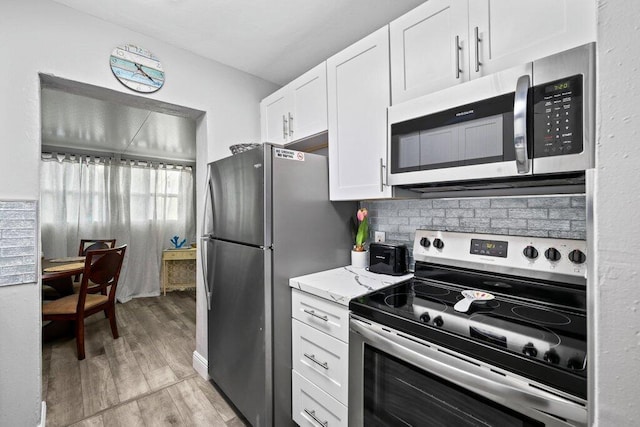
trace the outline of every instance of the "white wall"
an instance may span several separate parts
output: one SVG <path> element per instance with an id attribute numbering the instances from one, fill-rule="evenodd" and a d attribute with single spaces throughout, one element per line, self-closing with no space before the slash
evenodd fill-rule
<path id="1" fill-rule="evenodd" d="M 47 0 L 1 0 L 0 5 L 0 56 L 3 64 L 0 73 L 0 128 L 2 132 L 0 143 L 0 199 L 39 199 L 40 108 L 38 72 L 49 73 L 64 78 L 126 92 L 126 88 L 116 81 L 109 68 L 109 56 L 115 46 L 125 43 L 138 44 L 152 51 L 162 60 L 166 73 L 166 84 L 160 91 L 147 97 L 204 111 L 207 115 L 199 122 L 197 135 L 198 153 L 197 187 L 202 189 L 206 162 L 229 155 L 228 146 L 235 143 L 259 141 L 259 100 L 278 88 L 271 83 L 172 46 L 78 12 Z M 0 287 L 0 425 L 33 426 L 39 422 L 41 397 L 41 351 L 40 290 L 37 284 Z M 206 331 L 204 327 L 205 311 L 200 303 L 198 309 L 197 350 L 206 357 Z M 203 283 L 199 277 L 199 296 Z"/>
<path id="2" fill-rule="evenodd" d="M 598 0 L 598 73 L 599 135 L 596 152 L 597 174 L 594 205 L 595 217 L 595 245 L 597 253 L 595 283 L 595 353 L 589 362 L 595 365 L 595 393 L 591 396 L 595 407 L 594 416 L 595 424 L 601 426 L 623 426 L 640 425 L 640 383 L 639 379 L 640 367 L 640 265 L 636 254 L 640 253 L 640 174 L 638 165 L 640 161 L 640 81 L 640 28 L 637 23 L 640 16 L 640 2 L 633 0 L 620 0 L 616 1 Z"/>

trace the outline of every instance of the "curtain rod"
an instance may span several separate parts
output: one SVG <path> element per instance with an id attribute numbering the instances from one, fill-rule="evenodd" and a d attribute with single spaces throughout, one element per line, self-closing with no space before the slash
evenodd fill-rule
<path id="1" fill-rule="evenodd" d="M 187 166 L 195 168 L 196 162 L 191 160 L 181 159 L 162 158 L 147 156 L 125 155 L 125 158 L 119 153 L 81 149 L 69 149 L 65 147 L 59 147 L 42 145 L 41 150 L 42 154 L 49 153 L 53 153 L 68 154 L 82 156 L 105 157 L 113 159 L 128 161 L 140 161 L 154 163 L 159 163 L 178 166 Z"/>

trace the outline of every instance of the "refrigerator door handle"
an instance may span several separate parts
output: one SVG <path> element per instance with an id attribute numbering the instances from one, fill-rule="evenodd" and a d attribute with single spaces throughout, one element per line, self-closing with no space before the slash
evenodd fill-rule
<path id="1" fill-rule="evenodd" d="M 203 236 L 200 239 L 201 243 L 200 246 L 201 260 L 204 283 L 208 310 L 212 309 L 211 308 L 211 297 L 212 295 L 211 288 L 209 285 L 207 259 L 208 259 L 207 255 L 208 251 L 206 249 L 210 241 L 209 237 Z"/>
<path id="2" fill-rule="evenodd" d="M 207 171 L 204 206 L 204 214 L 202 220 L 202 232 L 200 240 L 201 245 L 200 249 L 202 269 L 207 301 L 207 306 L 210 311 L 211 307 L 211 288 L 209 283 L 208 268 L 207 261 L 208 263 L 207 249 L 210 239 L 206 229 L 206 224 L 209 212 L 213 215 L 213 201 L 210 196 L 211 190 L 211 174 L 209 166 L 207 166 Z M 211 210 L 207 209 L 211 206 Z"/>
<path id="3" fill-rule="evenodd" d="M 205 191 L 205 197 L 203 209 L 204 213 L 202 221 L 201 237 L 207 237 L 210 235 L 210 231 L 214 230 L 206 230 L 207 218 L 210 211 L 212 217 L 213 215 L 213 201 L 211 197 L 212 188 L 211 183 L 211 170 L 208 164 L 207 166 L 207 171 Z M 209 210 L 209 206 L 211 209 Z M 212 223 L 213 226 L 213 220 Z"/>

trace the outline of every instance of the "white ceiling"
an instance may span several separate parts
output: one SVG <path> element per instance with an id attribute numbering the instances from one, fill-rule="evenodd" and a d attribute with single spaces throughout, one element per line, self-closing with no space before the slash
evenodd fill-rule
<path id="1" fill-rule="evenodd" d="M 59 3 L 190 51 L 278 84 L 283 85 L 319 63 L 423 2 L 425 0 L 120 0 L 98 1 L 74 0 L 53 0 Z"/>

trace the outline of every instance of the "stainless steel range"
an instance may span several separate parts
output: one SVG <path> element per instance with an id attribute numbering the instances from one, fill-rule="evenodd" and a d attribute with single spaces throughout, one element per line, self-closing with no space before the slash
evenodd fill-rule
<path id="1" fill-rule="evenodd" d="M 587 400 L 586 242 L 575 240 L 460 233 L 418 230 L 414 241 L 415 278 L 351 301 L 350 346 L 349 422 L 353 425 L 380 426 L 384 425 L 473 426 L 582 426 L 587 424 Z"/>

